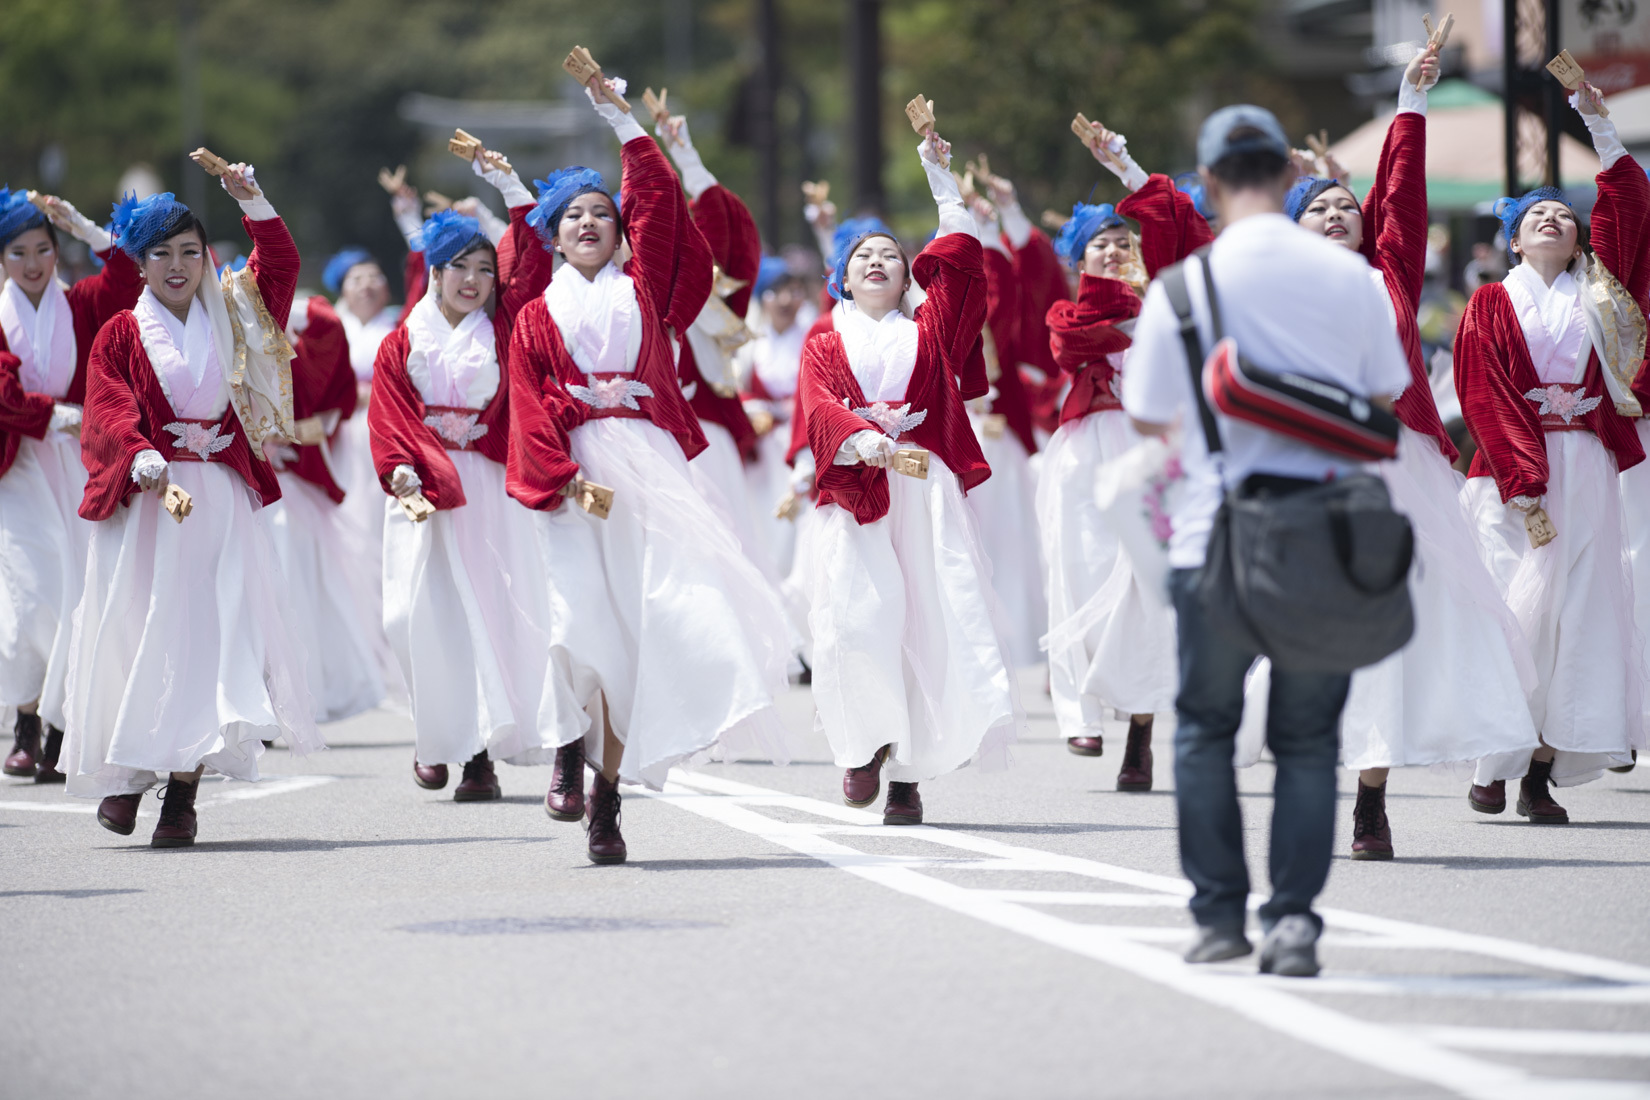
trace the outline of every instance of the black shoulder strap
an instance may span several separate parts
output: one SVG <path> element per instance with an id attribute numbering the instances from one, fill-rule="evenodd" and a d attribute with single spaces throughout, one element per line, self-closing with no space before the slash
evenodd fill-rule
<path id="1" fill-rule="evenodd" d="M 1217 423 L 1204 395 L 1201 369 L 1206 357 L 1197 328 L 1188 293 L 1185 274 L 1185 260 L 1160 271 L 1158 281 L 1162 284 L 1176 315 L 1186 355 L 1192 389 L 1208 450 L 1211 455 L 1221 452 L 1223 448 Z M 1206 247 L 1195 252 L 1203 267 L 1204 280 L 1211 307 L 1214 332 L 1218 340 L 1221 329 L 1217 303 L 1214 297 L 1213 285 Z"/>

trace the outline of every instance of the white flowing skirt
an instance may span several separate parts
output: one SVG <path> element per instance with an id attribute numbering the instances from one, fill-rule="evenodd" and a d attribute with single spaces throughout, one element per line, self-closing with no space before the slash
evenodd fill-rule
<path id="1" fill-rule="evenodd" d="M 1037 494 L 1037 513 L 1047 571 L 1050 685 L 1056 718 L 1063 737 L 1098 735 L 1108 708 L 1124 715 L 1173 712 L 1178 683 L 1178 654 L 1175 615 L 1165 599 L 1144 591 L 1118 538 L 1098 509 L 1095 492 L 1096 470 L 1103 463 L 1117 459 L 1142 440 L 1121 410 L 1101 410 L 1059 427 L 1045 448 Z M 1080 613 L 1098 623 L 1076 638 L 1072 629 L 1060 630 Z"/>
<path id="2" fill-rule="evenodd" d="M 189 772 L 200 766 L 236 779 L 257 780 L 263 740 L 280 737 L 299 755 L 323 749 L 305 676 L 306 657 L 290 626 L 279 560 L 256 498 L 237 472 L 216 463 L 172 462 L 170 479 L 192 495 L 194 511 L 180 524 L 165 512 L 158 493 L 141 492 L 111 518 L 94 524 L 81 602 L 75 612 L 67 683 L 66 732 L 61 765 L 70 795 L 91 798 L 143 791 L 171 772 Z"/>
<path id="3" fill-rule="evenodd" d="M 827 737 L 838 767 L 864 766 L 884 744 L 894 746 L 885 770 L 890 781 L 927 781 L 975 761 L 986 767 L 1005 766 L 1023 718 L 985 553 L 955 474 L 935 455 L 925 480 L 890 474 L 888 515 L 861 526 L 850 511 L 831 503 L 819 509 L 816 577 L 811 621 L 815 658 L 813 688 L 817 727 Z"/>
<path id="4" fill-rule="evenodd" d="M 1627 544 L 1631 563 L 1634 589 L 1634 620 L 1641 639 L 1650 639 L 1650 459 L 1619 475 Z M 1637 429 L 1641 443 L 1650 455 L 1650 417 L 1637 420 Z M 1645 705 L 1650 709 L 1650 692 L 1646 692 Z M 1650 725 L 1650 713 L 1645 718 Z"/>
<path id="5" fill-rule="evenodd" d="M 796 748 L 775 710 L 774 697 L 786 690 L 792 648 L 777 590 L 742 551 L 737 537 L 696 488 L 694 474 L 674 438 L 647 420 L 602 417 L 572 430 L 572 452 L 584 478 L 615 490 L 614 504 L 606 521 L 583 517 L 600 557 L 585 579 L 591 586 L 604 585 L 610 610 L 600 623 L 579 624 L 574 653 L 597 672 L 596 682 L 583 684 L 577 701 L 596 712 L 598 689 L 624 750 L 619 778 L 659 789 L 672 765 L 700 754 L 788 762 Z M 589 757 L 599 764 L 603 745 L 598 725 L 587 739 Z M 541 534 L 549 517 L 539 514 Z M 546 536 L 546 553 L 556 552 Z"/>
<path id="6" fill-rule="evenodd" d="M 703 420 L 699 423 L 709 446 L 688 464 L 692 480 L 699 493 L 737 539 L 743 552 L 771 583 L 777 584 L 780 576 L 765 537 L 766 532 L 758 528 L 742 459 L 731 433 L 719 424 Z"/>
<path id="7" fill-rule="evenodd" d="M 339 513 L 347 551 L 343 561 L 347 580 L 354 594 L 358 620 L 373 649 L 379 672 L 388 693 L 401 700 L 407 694 L 400 667 L 383 629 L 383 545 L 386 494 L 377 476 L 372 458 L 367 406 L 363 403 L 352 417 L 344 422 L 329 445 L 328 460 L 336 481 L 346 494 Z"/>
<path id="8" fill-rule="evenodd" d="M 802 656 L 812 666 L 812 633 L 810 623 L 813 593 L 817 574 L 818 541 L 822 520 L 819 510 L 811 499 L 802 499 L 794 521 L 795 529 L 795 541 L 791 567 L 779 589 L 793 636 L 802 639 Z"/>
<path id="9" fill-rule="evenodd" d="M 554 684 L 547 689 L 550 601 L 531 511 L 506 494 L 504 466 L 476 452 L 449 452 L 468 501 L 463 507 L 438 511 L 422 523 L 411 523 L 393 498 L 385 498 L 382 520 L 384 551 L 384 628 L 408 686 L 419 763 L 458 765 L 485 749 L 493 759 L 520 765 L 551 763 L 556 747 L 577 738 L 585 725 L 577 713 L 557 706 Z"/>
<path id="10" fill-rule="evenodd" d="M 776 517 L 775 512 L 781 500 L 789 490 L 793 470 L 785 460 L 790 437 L 790 424 L 776 423 L 772 430 L 757 440 L 757 462 L 744 467 L 747 490 L 755 523 L 762 537 L 776 573 L 782 577 L 788 575 L 792 568 L 799 529 L 796 522 Z"/>
<path id="11" fill-rule="evenodd" d="M 44 440 L 22 439 L 14 464 L 0 480 L 0 707 L 11 708 L 38 701 L 42 721 L 62 729 L 64 722 L 65 681 L 69 657 L 73 612 L 80 599 L 92 526 L 77 515 L 87 476 L 80 457 L 79 437 L 60 432 L 49 432 Z"/>
<path id="12" fill-rule="evenodd" d="M 1629 763 L 1629 749 L 1647 747 L 1644 700 L 1647 677 L 1643 640 L 1633 622 L 1633 584 L 1614 457 L 1591 431 L 1546 432 L 1549 478 L 1543 502 L 1557 537 L 1539 550 L 1530 547 L 1521 512 L 1502 503 L 1492 477 L 1470 479 L 1464 492 L 1476 516 L 1480 551 L 1518 620 L 1536 663 L 1537 683 L 1530 709 L 1543 742 L 1557 750 L 1552 775 L 1560 785 L 1574 785 L 1598 778 L 1606 767 Z M 1522 751 L 1484 759 L 1478 767 L 1478 782 L 1520 776 L 1526 770 L 1530 753 Z"/>
<path id="13" fill-rule="evenodd" d="M 383 700 L 385 692 L 372 642 L 364 624 L 347 573 L 350 546 L 342 510 L 323 491 L 291 472 L 278 474 L 283 498 L 265 510 L 286 582 L 284 597 L 295 634 L 308 657 L 306 676 L 316 707 L 317 722 L 338 721 L 374 708 Z"/>
<path id="14" fill-rule="evenodd" d="M 1010 657 L 1015 667 L 1029 667 L 1042 663 L 1039 641 L 1047 630 L 1047 607 L 1038 535 L 1037 482 L 1030 470 L 1027 453 L 1019 437 L 1007 431 L 995 440 L 984 435 L 981 416 L 970 414 L 972 425 L 992 475 L 967 495 L 991 571 L 991 581 L 1004 622 Z"/>

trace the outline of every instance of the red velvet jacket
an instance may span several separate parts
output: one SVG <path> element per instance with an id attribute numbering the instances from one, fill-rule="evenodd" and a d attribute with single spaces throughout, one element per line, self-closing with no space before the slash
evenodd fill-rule
<path id="1" fill-rule="evenodd" d="M 84 404 L 88 361 L 100 327 L 118 312 L 133 307 L 145 286 L 138 265 L 116 247 L 98 254 L 105 266 L 98 274 L 81 280 L 66 290 L 76 344 L 76 365 L 67 393 L 61 400 L 69 404 Z M 26 391 L 21 386 L 20 359 L 10 352 L 4 333 L 0 330 L 0 477 L 12 467 L 23 436 L 44 439 L 56 400 L 51 395 Z"/>
<path id="2" fill-rule="evenodd" d="M 1028 455 L 1038 450 L 1033 430 L 1031 401 L 1018 369 L 1021 345 L 1021 289 L 1010 255 L 995 248 L 985 248 L 983 264 L 986 275 L 988 305 L 985 331 L 990 332 L 998 361 L 998 376 L 989 380 L 997 393 L 990 403 L 991 412 L 1005 416 L 1008 428 L 1020 439 Z"/>
<path id="3" fill-rule="evenodd" d="M 153 449 L 169 462 L 181 449 L 163 426 L 178 419 L 143 348 L 136 319 L 129 309 L 118 312 L 102 327 L 92 345 L 86 379 L 81 455 L 89 476 L 78 515 L 87 520 L 106 520 L 140 488 L 131 478 L 132 462 L 141 451 Z M 286 326 L 300 266 L 299 254 L 282 219 L 254 221 L 244 217 L 242 223 L 255 244 L 247 263 L 265 305 L 277 325 Z M 266 506 L 281 497 L 274 470 L 261 454 L 254 455 L 231 401 L 219 422 L 220 435 L 233 437 L 231 445 L 210 460 L 236 470 Z"/>
<path id="4" fill-rule="evenodd" d="M 375 470 L 386 493 L 397 465 L 412 466 L 422 484 L 422 495 L 439 510 L 461 507 L 467 503 L 457 471 L 436 431 L 424 423 L 427 407 L 407 371 L 411 337 L 403 324 L 383 340 L 375 360 L 368 419 Z M 488 431 L 472 444 L 474 450 L 503 465 L 509 460 L 509 364 L 512 330 L 525 306 L 540 297 L 552 274 L 553 256 L 542 248 L 525 217 L 534 207 L 526 204 L 512 209 L 507 237 L 516 243 L 508 272 L 500 262 L 495 290 L 494 339 L 499 365 L 499 388 L 478 415 L 477 426 L 485 425 Z"/>
<path id="5" fill-rule="evenodd" d="M 634 282 L 643 332 L 634 377 L 649 386 L 654 396 L 637 398 L 640 408 L 652 422 L 674 436 L 689 460 L 706 448 L 696 414 L 680 392 L 668 329 L 680 333 L 696 318 L 713 288 L 713 262 L 709 245 L 694 224 L 675 173 L 654 141 L 637 138 L 625 143 L 621 151 L 625 235 L 633 254 L 624 271 Z M 561 505 L 560 490 L 578 470 L 568 455 L 568 434 L 589 419 L 590 407 L 570 397 L 565 386 L 586 384 L 586 377 L 571 357 L 541 293 L 519 314 L 511 339 L 510 384 L 513 394 L 507 486 L 511 495 L 531 509 L 553 510 Z"/>
<path id="6" fill-rule="evenodd" d="M 791 437 L 786 456 L 787 464 L 794 465 L 797 455 L 810 447 L 799 377 L 799 385 L 792 397 L 793 407 L 790 422 Z M 827 303 L 811 326 L 804 340 L 804 358 L 808 344 L 817 336 L 834 332 L 833 311 L 837 302 L 826 293 L 824 297 Z"/>
<path id="7" fill-rule="evenodd" d="M 1119 407 L 1108 399 L 1114 370 L 1104 356 L 1129 346 L 1132 341 L 1112 327 L 1139 314 L 1140 299 L 1121 281 L 1080 276 L 1078 302 L 1057 301 L 1046 314 L 1052 353 L 1062 369 L 1073 376 L 1073 387 L 1061 410 L 1061 424 L 1086 415 L 1097 407 Z M 1144 185 L 1117 205 L 1117 212 L 1140 224 L 1140 245 L 1147 276 L 1154 279 L 1163 268 L 1182 260 L 1213 240 L 1213 234 L 1190 198 L 1176 188 L 1168 176 L 1153 173 Z"/>
<path id="8" fill-rule="evenodd" d="M 1059 425 L 1059 401 L 1064 379 L 1050 347 L 1047 314 L 1056 302 L 1069 300 L 1070 292 L 1065 271 L 1048 238 L 1039 230 L 1034 229 L 1025 245 L 1011 249 L 1014 269 L 1020 291 L 1019 339 L 1017 349 L 1034 424 L 1049 433 Z M 1025 372 L 1026 365 L 1033 368 L 1040 377 Z"/>
<path id="9" fill-rule="evenodd" d="M 397 326 L 404 325 L 412 310 L 428 291 L 428 269 L 422 251 L 409 251 L 404 262 L 404 302 L 397 319 Z M 504 257 L 501 252 L 498 274 L 502 278 L 504 274 Z"/>
<path id="10" fill-rule="evenodd" d="M 991 475 L 968 420 L 956 373 L 978 343 L 986 311 L 986 291 L 980 243 L 972 235 L 957 233 L 935 238 L 912 263 L 913 276 L 929 295 L 914 317 L 920 331 L 915 366 L 903 399 L 929 416 L 904 438 L 938 456 L 960 479 L 965 493 Z M 811 336 L 804 348 L 799 383 L 809 442 L 816 457 L 819 504 L 835 503 L 851 511 L 861 525 L 885 517 L 889 506 L 888 471 L 860 464 L 836 465 L 831 461 L 850 435 L 876 427 L 849 410 L 866 404 L 838 333 Z"/>
<path id="11" fill-rule="evenodd" d="M 726 276 L 747 283 L 727 297 L 726 304 L 735 315 L 744 319 L 759 269 L 762 249 L 759 232 L 747 207 L 735 194 L 718 184 L 707 189 L 689 205 L 693 223 L 705 239 L 714 260 Z M 690 342 L 682 336 L 677 370 L 683 388 L 694 395 L 688 400 L 700 420 L 718 424 L 729 431 L 744 461 L 755 461 L 758 438 L 738 395 L 721 396 L 702 377 Z"/>
<path id="12" fill-rule="evenodd" d="M 1468 477 L 1494 476 L 1503 501 L 1521 495 L 1538 496 L 1547 492 L 1548 463 L 1545 437 L 1536 406 L 1523 394 L 1542 385 L 1536 374 L 1519 320 L 1504 286 L 1493 282 L 1476 290 L 1463 314 L 1454 349 L 1455 382 L 1465 420 L 1478 446 Z M 1626 156 L 1597 176 L 1598 197 L 1593 210 L 1590 235 L 1596 259 L 1617 277 L 1643 310 L 1650 287 L 1650 183 L 1633 158 Z M 1645 459 L 1633 421 L 1617 413 L 1603 382 L 1602 368 L 1595 351 L 1585 344 L 1589 358 L 1583 383 L 1587 395 L 1601 400 L 1583 419 L 1615 457 L 1622 471 Z"/>
<path id="13" fill-rule="evenodd" d="M 307 306 L 307 326 L 294 345 L 296 356 L 292 363 L 294 419 L 302 419 L 337 410 L 340 424 L 354 414 L 358 397 L 355 377 L 351 366 L 346 332 L 333 307 L 326 299 L 317 295 L 309 298 Z M 299 458 L 287 467 L 289 471 L 319 488 L 336 504 L 345 499 L 344 489 L 338 485 L 319 445 L 296 446 Z"/>
<path id="14" fill-rule="evenodd" d="M 1427 367 L 1423 358 L 1417 317 L 1427 254 L 1428 212 L 1425 169 L 1426 116 L 1406 111 L 1395 116 L 1386 134 L 1375 180 L 1364 202 L 1362 254 L 1382 275 L 1395 311 L 1398 333 L 1411 369 L 1411 383 L 1397 401 L 1394 410 L 1403 424 L 1436 440 L 1446 459 L 1452 462 L 1459 456 L 1442 423 L 1433 397 Z"/>

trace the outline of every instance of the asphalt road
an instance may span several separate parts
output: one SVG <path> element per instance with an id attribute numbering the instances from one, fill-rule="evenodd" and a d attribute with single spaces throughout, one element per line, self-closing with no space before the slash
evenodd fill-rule
<path id="1" fill-rule="evenodd" d="M 10 945 L 0 966 L 0 1097 L 788 1097 L 1523 1097 L 1650 1097 L 1650 767 L 1559 794 L 1573 824 L 1546 828 L 1469 811 L 1463 780 L 1426 772 L 1394 772 L 1388 795 L 1399 859 L 1385 864 L 1345 860 L 1354 776 L 1344 773 L 1338 856 L 1323 903 L 1329 922 L 1319 980 L 1258 978 L 1252 960 L 1192 969 L 1177 961 L 1188 929 L 1176 854 L 1167 722 L 1157 731 L 1158 790 L 1138 796 L 1114 791 L 1123 726 L 1099 760 L 1067 754 L 1033 675 L 1027 679 L 1033 726 L 1008 773 L 960 773 L 923 787 L 929 827 L 898 831 L 844 805 L 825 751 L 792 766 L 716 765 L 686 773 L 660 797 L 627 792 L 623 820 L 632 860 L 619 868 L 589 865 L 580 827 L 550 821 L 540 806 L 550 769 L 500 768 L 504 801 L 463 805 L 412 784 L 410 723 L 384 710 L 327 728 L 332 751 L 305 761 L 272 751 L 260 786 L 206 781 L 195 848 L 151 851 L 152 798 L 133 838 L 115 837 L 57 789 L 8 778 L 0 788 L 0 924 Z M 1252 871 L 1262 887 L 1270 767 L 1243 774 Z M 805 690 L 784 700 L 789 721 L 812 722 Z"/>

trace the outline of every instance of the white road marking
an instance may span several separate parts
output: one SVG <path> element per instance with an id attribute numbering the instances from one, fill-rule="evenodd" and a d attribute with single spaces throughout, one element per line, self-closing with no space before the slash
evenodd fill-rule
<path id="1" fill-rule="evenodd" d="M 197 802 L 197 809 L 291 793 L 335 782 L 338 777 L 329 775 L 302 775 L 263 780 L 256 783 L 236 784 L 216 793 L 200 797 Z M 0 811 L 13 810 L 32 812 L 94 814 L 98 804 L 89 800 L 69 802 L 8 801 L 0 801 Z M 151 808 L 150 800 L 145 799 L 139 817 L 158 816 L 158 808 Z M 203 779 L 214 787 L 218 784 Z"/>
<path id="2" fill-rule="evenodd" d="M 1569 1055 L 1638 1058 L 1650 1058 L 1650 1033 L 1569 1031 L 1565 1030 L 1488 1028 L 1437 1026 L 1410 1029 L 1433 1041 L 1454 1048 L 1538 1055 Z"/>
<path id="3" fill-rule="evenodd" d="M 973 889 L 922 872 L 926 869 L 973 869 L 973 862 L 1019 871 L 1065 872 L 1155 892 L 1182 904 L 1191 887 L 1184 880 L 1011 845 L 957 831 L 929 827 L 883 827 L 877 814 L 678 769 L 663 792 L 646 794 L 906 895 L 1107 964 L 1236 1013 L 1260 1025 L 1394 1075 L 1423 1081 L 1476 1100 L 1514 1100 L 1563 1094 L 1572 1100 L 1647 1100 L 1650 1087 L 1636 1082 L 1546 1079 L 1518 1067 L 1462 1055 L 1426 1033 L 1360 1019 L 1311 1000 L 1306 995 L 1333 992 L 1318 981 L 1263 977 L 1238 966 L 1190 967 L 1175 953 L 1138 942 L 1171 934 L 1178 945 L 1190 937 L 1185 929 L 1137 929 L 1071 921 L 1040 910 L 1020 891 Z M 1650 968 L 1340 910 L 1323 910 L 1333 930 L 1369 933 L 1360 946 L 1403 946 L 1467 952 L 1650 990 Z M 891 837 L 966 851 L 986 859 L 968 863 L 869 853 L 831 839 L 832 834 L 858 838 Z M 760 806 L 781 807 L 825 819 L 821 822 L 784 822 L 756 811 Z"/>

